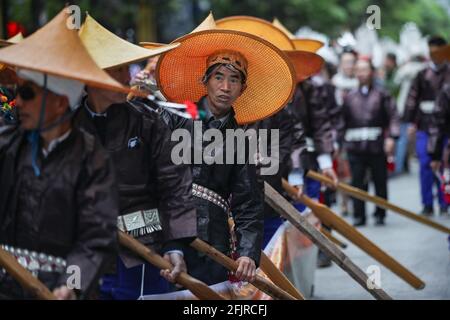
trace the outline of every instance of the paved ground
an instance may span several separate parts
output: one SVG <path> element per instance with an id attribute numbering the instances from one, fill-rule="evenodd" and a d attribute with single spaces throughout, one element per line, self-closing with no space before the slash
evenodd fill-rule
<path id="1" fill-rule="evenodd" d="M 388 213 L 385 227 L 374 227 L 372 218 L 369 218 L 368 225 L 359 229 L 363 234 L 396 259 L 426 283 L 426 287 L 422 290 L 416 290 L 383 266 L 380 266 L 381 272 L 381 287 L 395 299 L 450 299 L 450 257 L 449 244 L 445 234 L 393 213 Z M 340 268 L 333 264 L 333 266 L 325 269 L 318 269 L 315 274 L 314 299 L 372 299 L 372 297 Z M 412 165 L 412 174 L 391 179 L 389 183 L 390 200 L 400 206 L 418 213 L 421 208 L 418 179 L 417 164 Z M 361 250 L 345 240 L 348 245 L 344 252 L 365 272 L 370 265 L 380 265 Z M 450 227 L 450 219 L 435 217 L 435 220 Z M 367 213 L 371 213 L 374 211 L 372 206 L 368 206 Z M 344 239 L 337 234 L 337 238 Z"/>

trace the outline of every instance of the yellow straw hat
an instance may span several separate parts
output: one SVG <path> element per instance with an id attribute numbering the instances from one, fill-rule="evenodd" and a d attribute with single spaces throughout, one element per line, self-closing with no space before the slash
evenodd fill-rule
<path id="1" fill-rule="evenodd" d="M 311 52 L 295 50 L 285 51 L 284 52 L 290 59 L 294 67 L 296 74 L 296 78 L 297 82 L 301 82 L 307 79 L 313 75 L 318 73 L 322 68 L 324 63 L 324 59 L 320 56 L 316 54 Z"/>
<path id="2" fill-rule="evenodd" d="M 123 86 L 113 79 L 101 69 L 94 62 L 79 38 L 77 30 L 68 28 L 66 24 L 71 15 L 64 8 L 59 14 L 43 27 L 22 41 L 15 45 L 0 49 L 0 63 L 25 69 L 79 81 L 91 86 L 124 92 L 128 92 L 130 89 Z"/>
<path id="3" fill-rule="evenodd" d="M 272 24 L 276 27 L 278 28 L 286 34 L 291 40 L 296 50 L 306 51 L 315 53 L 316 52 L 325 45 L 324 44 L 324 43 L 320 41 L 312 39 L 300 39 L 298 38 L 293 34 L 276 18 L 275 18 Z"/>
<path id="4" fill-rule="evenodd" d="M 207 30 L 216 29 L 216 24 L 212 12 L 210 12 L 208 16 L 191 32 L 191 34 L 197 32 Z M 166 44 L 159 43 L 153 42 L 141 42 L 140 45 L 148 49 L 155 49 L 168 45 Z"/>
<path id="5" fill-rule="evenodd" d="M 156 72 L 156 78 L 162 93 L 168 100 L 181 103 L 187 100 L 196 101 L 207 94 L 206 87 L 201 81 L 206 71 L 208 58 L 219 51 L 236 52 L 243 56 L 248 64 L 247 88 L 237 100 L 233 106 L 237 123 L 242 124 L 254 122 L 268 117 L 277 112 L 289 102 L 293 94 L 296 82 L 294 77 L 295 71 L 287 56 L 275 46 L 257 36 L 239 31 L 214 29 L 196 32 L 184 36 L 174 41 L 182 43 L 178 48 L 163 55 L 159 60 Z"/>
<path id="6" fill-rule="evenodd" d="M 0 47 L 5 46 L 7 46 L 11 45 L 16 44 L 22 41 L 24 38 L 22 33 L 19 33 L 14 36 L 6 40 L 0 39 Z"/>
<path id="7" fill-rule="evenodd" d="M 82 41 L 89 53 L 100 68 L 105 69 L 109 69 L 129 64 L 147 59 L 153 56 L 159 55 L 175 48 L 179 45 L 178 44 L 162 45 L 149 50 L 133 44 L 119 37 L 102 26 L 88 14 L 79 34 Z"/>
<path id="8" fill-rule="evenodd" d="M 294 46 L 292 42 L 287 35 L 274 26 L 269 22 L 259 18 L 248 16 L 231 16 L 216 21 L 217 28 L 221 29 L 232 30 L 240 31 L 249 33 L 260 37 L 276 46 L 282 50 L 295 50 Z"/>

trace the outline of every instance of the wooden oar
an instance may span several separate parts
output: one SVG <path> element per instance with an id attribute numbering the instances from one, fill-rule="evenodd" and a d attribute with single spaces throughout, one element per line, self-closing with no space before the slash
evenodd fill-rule
<path id="1" fill-rule="evenodd" d="M 345 243 L 344 243 L 332 235 L 327 229 L 323 228 L 321 228 L 321 232 L 329 239 L 334 243 L 340 247 L 340 248 L 345 249 L 347 248 L 347 244 Z"/>
<path id="2" fill-rule="evenodd" d="M 343 219 L 337 215 L 330 209 L 324 205 L 319 203 L 304 195 L 303 194 L 300 198 L 296 196 L 298 190 L 283 179 L 283 187 L 291 196 L 300 201 L 313 210 L 314 214 L 324 223 L 340 233 L 342 235 L 365 252 L 389 269 L 406 282 L 416 289 L 422 289 L 425 287 L 425 283 L 397 261 L 386 253 L 363 235 L 357 229 L 350 225 Z"/>
<path id="3" fill-rule="evenodd" d="M 425 217 L 416 214 L 410 211 L 393 204 L 384 199 L 377 196 L 371 195 L 366 192 L 362 190 L 341 182 L 339 182 L 336 186 L 337 189 L 359 200 L 372 202 L 381 208 L 395 212 L 413 220 L 448 234 L 450 234 L 450 228 L 443 225 L 435 222 Z M 333 185 L 333 181 L 327 177 L 313 171 L 308 171 L 307 176 L 322 183 L 326 184 Z"/>
<path id="4" fill-rule="evenodd" d="M 302 216 L 299 213 L 289 202 L 274 189 L 269 184 L 265 183 L 265 201 L 279 214 L 285 218 L 295 227 L 304 234 L 326 254 L 340 267 L 346 272 L 367 291 L 374 297 L 381 300 L 390 300 L 392 299 L 383 289 L 370 285 L 372 284 L 367 275 L 344 254 L 341 250 Z"/>
<path id="5" fill-rule="evenodd" d="M 213 247 L 198 238 L 191 243 L 192 247 L 208 256 L 213 260 L 220 264 L 230 271 L 236 272 L 238 267 L 238 263 L 225 255 Z M 256 280 L 252 282 L 253 286 L 275 299 L 284 300 L 296 300 L 293 296 L 286 292 L 267 280 L 257 275 Z"/>
<path id="6" fill-rule="evenodd" d="M 260 268 L 269 278 L 274 284 L 278 286 L 282 289 L 290 294 L 294 297 L 299 300 L 305 300 L 305 298 L 289 280 L 273 263 L 267 255 L 262 251 L 260 261 Z"/>
<path id="7" fill-rule="evenodd" d="M 129 235 L 119 230 L 119 243 L 133 252 L 151 264 L 158 268 L 163 270 L 168 269 L 170 270 L 174 267 L 166 260 L 152 250 L 141 243 Z M 223 297 L 210 288 L 204 283 L 196 279 L 184 272 L 181 272 L 175 281 L 189 290 L 198 298 L 202 300 L 225 300 Z"/>
<path id="8" fill-rule="evenodd" d="M 4 268 L 24 289 L 32 294 L 39 299 L 44 300 L 56 300 L 56 298 L 50 290 L 41 282 L 36 278 L 27 270 L 10 254 L 0 247 L 0 266 Z"/>

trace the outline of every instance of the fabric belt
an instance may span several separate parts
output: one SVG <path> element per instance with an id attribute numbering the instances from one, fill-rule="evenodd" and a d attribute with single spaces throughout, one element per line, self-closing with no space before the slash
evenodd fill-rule
<path id="1" fill-rule="evenodd" d="M 376 141 L 383 132 L 383 129 L 380 127 L 363 127 L 359 128 L 355 128 L 347 129 L 346 132 L 345 136 L 345 140 L 349 142 L 354 141 Z"/>
<path id="2" fill-rule="evenodd" d="M 162 230 L 162 226 L 160 220 L 159 213 L 158 209 L 151 209 L 149 210 L 140 210 L 135 212 L 122 215 L 117 218 L 117 226 L 120 230 L 129 234 L 135 237 L 139 237 L 150 234 L 154 232 Z"/>
<path id="3" fill-rule="evenodd" d="M 229 205 L 227 201 L 218 194 L 215 192 L 207 188 L 200 185 L 194 183 L 192 186 L 192 192 L 193 196 L 203 199 L 212 203 L 221 208 L 224 212 L 228 213 L 229 209 Z"/>
<path id="4" fill-rule="evenodd" d="M 23 267 L 29 271 L 35 276 L 37 276 L 39 272 L 64 273 L 66 269 L 66 262 L 63 258 L 57 257 L 43 253 L 39 253 L 34 251 L 30 251 L 26 249 L 14 248 L 16 247 L 5 245 L 1 245 L 2 249 L 12 255 Z M 1 272 L 5 273 L 6 271 L 1 268 Z"/>

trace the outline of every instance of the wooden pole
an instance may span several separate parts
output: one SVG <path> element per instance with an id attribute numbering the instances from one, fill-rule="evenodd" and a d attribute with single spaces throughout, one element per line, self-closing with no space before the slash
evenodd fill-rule
<path id="1" fill-rule="evenodd" d="M 129 235 L 119 230 L 119 243 L 126 248 L 127 248 L 151 264 L 160 269 L 168 269 L 170 270 L 174 267 L 166 260 L 149 248 L 145 246 Z M 223 297 L 210 288 L 204 283 L 192 277 L 183 271 L 176 279 L 177 283 L 188 289 L 198 298 L 202 300 L 225 300 Z"/>
<path id="2" fill-rule="evenodd" d="M 294 297 L 299 300 L 305 300 L 305 298 L 289 280 L 273 263 L 267 255 L 262 251 L 260 261 L 260 268 L 270 279 L 273 283 Z"/>
<path id="3" fill-rule="evenodd" d="M 317 229 L 307 221 L 305 217 L 301 216 L 297 210 L 282 196 L 274 189 L 269 184 L 265 183 L 265 201 L 279 214 L 285 218 L 302 233 L 303 233 L 313 242 L 339 266 L 346 272 L 367 291 L 374 297 L 381 300 L 391 300 L 392 298 L 382 289 L 372 285 L 366 274 L 345 255 L 342 251 Z"/>
<path id="4" fill-rule="evenodd" d="M 413 220 L 448 234 L 450 234 L 450 229 L 445 226 L 435 222 L 425 217 L 416 214 L 412 212 L 405 209 L 399 207 L 391 203 L 380 197 L 371 195 L 364 191 L 341 182 L 339 182 L 336 187 L 338 190 L 343 192 L 357 199 L 364 201 L 369 201 L 375 204 L 381 208 L 395 212 Z M 307 176 L 313 179 L 326 184 L 333 184 L 332 180 L 316 172 L 312 171 L 308 171 Z"/>
<path id="5" fill-rule="evenodd" d="M 344 219 L 335 214 L 328 207 L 313 200 L 302 194 L 301 198 L 296 198 L 313 210 L 316 216 L 324 223 L 340 233 L 342 235 L 365 252 L 389 269 L 417 290 L 425 288 L 425 283 L 406 268 L 390 256 L 368 239 L 355 228 L 347 223 Z M 289 184 L 286 180 L 283 180 L 283 188 L 294 197 L 297 193 L 297 189 Z"/>
<path id="6" fill-rule="evenodd" d="M 332 235 L 327 229 L 323 228 L 321 228 L 321 232 L 329 239 L 338 246 L 343 249 L 346 249 L 348 244 L 344 243 Z"/>
<path id="7" fill-rule="evenodd" d="M 218 263 L 222 265 L 227 269 L 233 272 L 237 271 L 238 266 L 237 262 L 228 257 L 213 247 L 198 238 L 191 243 L 192 247 L 201 252 L 207 255 L 212 259 Z M 293 296 L 276 286 L 274 284 L 259 276 L 256 276 L 256 280 L 252 284 L 257 288 L 270 296 L 275 299 L 284 300 L 296 300 Z"/>
<path id="8" fill-rule="evenodd" d="M 27 291 L 28 291 L 32 294 L 39 299 L 44 300 L 56 300 L 56 298 L 50 290 L 36 278 L 27 270 L 10 254 L 0 247 L 0 265 Z"/>

